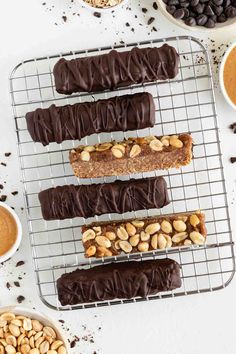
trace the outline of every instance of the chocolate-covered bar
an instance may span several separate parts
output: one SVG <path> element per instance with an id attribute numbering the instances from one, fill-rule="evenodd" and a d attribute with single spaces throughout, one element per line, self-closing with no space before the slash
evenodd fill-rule
<path id="1" fill-rule="evenodd" d="M 164 259 L 141 261 L 134 261 L 118 263 L 111 263 L 107 265 L 102 265 L 87 269 L 78 269 L 75 271 L 67 274 L 63 274 L 57 281 L 58 296 L 60 301 L 63 306 L 70 305 L 117 299 L 129 299 L 137 297 L 145 297 L 156 294 L 159 292 L 168 291 L 181 287 L 180 268 L 179 264 L 173 260 L 168 258 Z"/>
<path id="2" fill-rule="evenodd" d="M 178 168 L 186 165 L 190 163 L 192 159 L 192 137 L 188 134 L 179 134 L 181 135 L 161 136 L 163 137 L 150 136 L 139 138 L 131 138 L 118 142 L 114 141 L 92 146 L 80 146 L 70 152 L 69 157 L 75 176 L 83 178 L 94 178 L 106 176 L 116 176 L 167 169 L 172 168 Z"/>
<path id="3" fill-rule="evenodd" d="M 46 220 L 52 220 L 79 217 L 84 217 L 86 218 L 109 213 L 122 213 L 144 209 L 161 208 L 170 203 L 169 201 L 166 182 L 163 177 L 154 177 L 145 179 L 133 179 L 126 181 L 122 181 L 118 180 L 113 183 L 108 183 L 85 185 L 71 185 L 59 186 L 55 188 L 51 188 L 40 192 L 39 195 L 43 217 Z"/>
<path id="4" fill-rule="evenodd" d="M 82 240 L 85 251 L 85 258 L 94 257 L 99 258 L 103 257 L 116 256 L 122 253 L 130 253 L 145 252 L 173 247 L 188 246 L 193 244 L 197 245 L 201 245 L 205 243 L 207 234 L 205 223 L 205 215 L 199 211 L 196 212 L 172 214 L 146 218 L 133 219 L 116 221 L 96 222 L 89 225 L 82 226 Z"/>
<path id="5" fill-rule="evenodd" d="M 95 133 L 119 131 L 124 131 L 140 129 L 151 127 L 155 124 L 155 107 L 152 95 L 148 93 L 138 93 L 133 95 L 129 95 L 119 96 L 107 99 L 98 100 L 97 102 L 91 102 L 77 103 L 73 105 L 67 105 L 59 107 L 52 105 L 46 109 L 39 108 L 32 112 L 26 113 L 27 128 L 34 142 L 40 142 L 44 145 L 48 145 L 51 141 L 59 143 L 66 140 L 79 140 Z"/>
<path id="6" fill-rule="evenodd" d="M 69 60 L 62 58 L 55 64 L 53 72 L 54 74 L 56 89 L 58 93 L 67 94 L 84 91 L 87 92 L 95 91 L 111 90 L 136 84 L 141 84 L 147 82 L 152 82 L 158 80 L 164 80 L 173 78 L 178 74 L 179 68 L 179 56 L 174 47 L 164 43 L 161 47 L 147 48 L 134 48 L 129 51 L 120 52 L 113 50 L 108 53 L 95 56 L 91 56 Z"/>

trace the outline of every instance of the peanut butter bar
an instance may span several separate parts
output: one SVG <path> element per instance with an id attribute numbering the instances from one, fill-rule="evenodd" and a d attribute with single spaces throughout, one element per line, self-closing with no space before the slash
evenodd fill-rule
<path id="1" fill-rule="evenodd" d="M 117 256 L 123 252 L 127 253 L 144 252 L 160 249 L 164 249 L 172 247 L 187 246 L 194 244 L 199 245 L 205 244 L 207 233 L 205 225 L 205 215 L 199 211 L 191 213 L 182 213 L 169 215 L 165 215 L 136 220 L 133 219 L 115 222 L 94 223 L 90 225 L 82 227 L 82 240 L 85 251 L 86 258 L 93 257 L 99 258 L 102 257 Z"/>
<path id="2" fill-rule="evenodd" d="M 121 142 L 112 141 L 107 143 L 99 144 L 92 146 L 80 146 L 70 151 L 69 157 L 75 176 L 82 178 L 94 178 L 108 176 L 126 175 L 132 173 L 146 172 L 156 170 L 162 170 L 172 168 L 177 168 L 189 164 L 192 158 L 192 137 L 188 134 L 179 134 L 181 135 L 164 136 L 160 137 L 150 136 L 139 138 L 130 138 Z"/>

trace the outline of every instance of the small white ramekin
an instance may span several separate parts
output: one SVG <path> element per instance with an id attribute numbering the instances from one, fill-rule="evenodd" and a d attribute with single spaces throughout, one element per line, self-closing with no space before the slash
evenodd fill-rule
<path id="1" fill-rule="evenodd" d="M 57 334 L 57 339 L 59 339 L 63 342 L 68 354 L 70 353 L 69 344 L 64 332 L 58 324 L 53 320 L 49 318 L 45 315 L 35 310 L 29 308 L 25 308 L 20 306 L 9 306 L 5 307 L 0 307 L 0 314 L 7 312 L 10 312 L 16 315 L 20 315 L 23 316 L 40 321 L 44 326 L 48 326 L 53 328 Z"/>
<path id="2" fill-rule="evenodd" d="M 224 55 L 221 62 L 219 73 L 219 81 L 221 90 L 224 97 L 227 102 L 232 108 L 236 110 L 236 106 L 231 100 L 225 88 L 224 81 L 224 67 L 227 59 L 232 49 L 236 46 L 236 42 L 234 42 L 227 50 Z M 231 73 L 234 74 L 236 73 Z"/>
<path id="3" fill-rule="evenodd" d="M 0 207 L 2 207 L 4 208 L 11 214 L 15 221 L 17 225 L 17 235 L 16 240 L 12 247 L 4 254 L 1 256 L 0 257 L 0 263 L 1 263 L 7 260 L 13 256 L 17 250 L 20 245 L 22 238 L 22 226 L 20 221 L 17 215 L 13 209 L 6 204 L 2 202 L 0 202 Z"/>
<path id="4" fill-rule="evenodd" d="M 236 27 L 236 18 L 228 19 L 226 22 L 222 23 L 217 23 L 215 27 L 213 28 L 207 28 L 203 26 L 192 26 L 192 27 L 185 24 L 184 21 L 176 19 L 166 10 L 166 5 L 163 0 L 157 0 L 158 4 L 158 7 L 162 13 L 169 21 L 178 26 L 186 30 L 196 32 L 203 32 L 207 33 L 212 32 L 210 33 L 216 32 L 221 30 L 222 31 L 226 29 L 228 30 L 234 26 Z"/>
<path id="5" fill-rule="evenodd" d="M 129 0 L 123 0 L 120 4 L 113 6 L 105 8 L 100 8 L 94 7 L 90 5 L 84 1 L 82 0 L 77 1 L 83 6 L 91 11 L 96 12 L 107 14 L 105 13 L 111 13 L 112 11 L 116 11 L 127 5 L 131 1 Z"/>

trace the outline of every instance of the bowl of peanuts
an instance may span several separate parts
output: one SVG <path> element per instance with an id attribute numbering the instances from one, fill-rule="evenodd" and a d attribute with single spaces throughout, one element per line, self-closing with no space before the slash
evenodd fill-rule
<path id="1" fill-rule="evenodd" d="M 16 306 L 10 306 L 6 307 L 0 307 L 0 354 L 69 354 L 69 347 L 68 342 L 60 326 L 46 316 L 34 310 Z"/>

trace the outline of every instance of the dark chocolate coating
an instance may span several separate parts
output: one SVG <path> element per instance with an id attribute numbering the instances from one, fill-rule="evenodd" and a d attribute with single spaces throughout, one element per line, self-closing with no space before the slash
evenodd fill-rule
<path id="1" fill-rule="evenodd" d="M 57 281 L 57 286 L 59 299 L 62 305 L 71 305 L 116 299 L 128 299 L 138 297 L 144 297 L 164 291 L 169 291 L 181 287 L 180 268 L 178 263 L 171 259 L 166 259 L 112 263 L 105 265 L 96 266 L 89 269 L 78 269 L 75 271 L 67 274 L 63 274 Z"/>
<path id="2" fill-rule="evenodd" d="M 73 105 L 67 105 L 59 107 L 52 105 L 47 109 L 40 108 L 26 114 L 27 128 L 34 142 L 40 142 L 44 145 L 48 145 L 51 142 L 55 142 L 60 143 L 65 140 L 79 140 L 95 133 L 133 130 L 153 127 L 155 123 L 155 107 L 152 95 L 148 93 L 138 93 L 133 95 L 127 95 L 100 100 L 93 102 L 78 103 Z"/>
<path id="3" fill-rule="evenodd" d="M 143 179 L 133 179 L 126 181 L 122 181 L 118 180 L 113 183 L 109 183 L 85 185 L 71 185 L 59 186 L 55 188 L 51 188 L 40 192 L 39 195 L 43 217 L 46 220 L 52 220 L 79 217 L 84 217 L 86 218 L 109 213 L 122 213 L 139 210 L 157 208 L 161 208 L 170 203 L 169 201 L 166 182 L 163 177 L 154 177 Z"/>
<path id="4" fill-rule="evenodd" d="M 68 60 L 62 58 L 55 64 L 53 72 L 54 74 L 56 89 L 58 93 L 67 94 L 84 91 L 87 92 L 96 91 L 111 90 L 132 85 L 159 80 L 164 80 L 173 78 L 178 74 L 179 56 L 174 47 L 165 44 L 160 47 L 148 48 L 134 48 L 129 51 L 121 52 L 113 50 L 106 54 L 99 55 Z"/>

